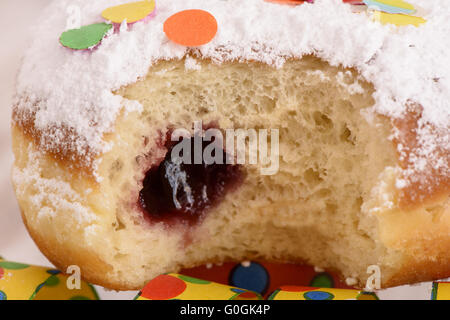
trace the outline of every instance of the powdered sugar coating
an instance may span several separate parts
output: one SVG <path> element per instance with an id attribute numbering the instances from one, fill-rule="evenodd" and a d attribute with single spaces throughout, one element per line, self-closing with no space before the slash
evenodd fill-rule
<path id="1" fill-rule="evenodd" d="M 420 170 L 420 164 L 438 147 L 449 150 L 450 98 L 450 65 L 447 58 L 450 45 L 450 1 L 426 0 L 410 0 L 424 8 L 428 22 L 419 28 L 386 26 L 370 21 L 366 15 L 353 13 L 351 7 L 340 0 L 316 0 L 314 4 L 306 4 L 299 6 L 285 6 L 258 0 L 158 0 L 156 17 L 145 23 L 140 22 L 109 36 L 93 52 L 76 52 L 62 47 L 57 40 L 66 27 L 68 6 L 79 6 L 83 25 L 102 21 L 100 14 L 107 7 L 130 2 L 132 0 L 57 0 L 44 12 L 41 24 L 34 26 L 35 36 L 25 57 L 23 66 L 18 77 L 16 106 L 19 114 L 36 111 L 34 126 L 45 135 L 48 128 L 54 128 L 43 141 L 43 147 L 50 148 L 61 144 L 63 133 L 59 128 L 69 126 L 75 133 L 70 147 L 82 155 L 88 146 L 91 154 L 101 153 L 109 149 L 102 139 L 104 133 L 111 131 L 116 118 L 123 108 L 127 111 L 140 110 L 140 103 L 127 101 L 111 92 L 142 78 L 152 64 L 161 59 L 183 58 L 188 48 L 172 43 L 163 33 L 163 23 L 172 14 L 185 9 L 203 9 L 213 14 L 219 23 L 218 35 L 208 44 L 198 48 L 201 55 L 218 63 L 230 60 L 240 61 L 257 60 L 280 68 L 287 58 L 313 54 L 335 65 L 356 68 L 364 79 L 374 84 L 375 90 L 373 111 L 395 118 L 405 115 L 407 101 L 413 101 L 423 107 L 419 137 L 424 146 L 413 165 L 415 170 Z M 435 165 L 448 172 L 448 159 L 435 159 Z M 437 130 L 427 130 L 431 124 Z M 435 132 L 441 132 L 438 140 Z"/>

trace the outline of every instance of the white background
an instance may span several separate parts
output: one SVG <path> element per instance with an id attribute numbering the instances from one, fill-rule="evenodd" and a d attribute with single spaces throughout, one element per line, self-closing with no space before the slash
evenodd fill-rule
<path id="1" fill-rule="evenodd" d="M 39 11 L 52 0 L 0 0 L 0 255 L 10 261 L 50 266 L 50 262 L 42 255 L 28 235 L 22 223 L 10 180 L 10 169 L 13 158 L 11 151 L 10 138 L 10 120 L 11 102 L 14 91 L 15 77 L 20 64 L 22 52 L 26 49 L 28 36 L 33 25 L 39 21 Z M 402 287 L 390 289 L 379 293 L 380 298 L 391 299 L 429 299 L 431 284 L 427 283 L 410 287 Z M 130 299 L 135 296 L 135 292 L 118 293 L 99 289 L 100 296 L 104 299 L 113 299 L 117 298 Z"/>

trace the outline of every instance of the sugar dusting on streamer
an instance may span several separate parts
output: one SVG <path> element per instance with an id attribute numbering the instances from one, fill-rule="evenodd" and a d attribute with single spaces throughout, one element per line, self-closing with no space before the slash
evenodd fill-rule
<path id="1" fill-rule="evenodd" d="M 48 149 L 61 147 L 63 132 L 58 128 L 69 127 L 76 133 L 69 147 L 82 155 L 88 147 L 93 154 L 104 152 L 109 147 L 102 140 L 103 133 L 111 131 L 115 120 L 121 110 L 132 111 L 141 109 L 139 103 L 125 100 L 111 92 L 143 78 L 151 65 L 161 59 L 183 58 L 188 49 L 170 42 L 163 32 L 163 23 L 171 15 L 182 10 L 195 8 L 210 11 L 218 21 L 219 31 L 213 41 L 199 48 L 201 55 L 219 63 L 230 60 L 236 61 L 257 60 L 280 68 L 287 58 L 313 54 L 335 65 L 356 68 L 365 79 L 373 84 L 376 89 L 374 111 L 394 118 L 403 117 L 408 100 L 423 106 L 419 138 L 424 147 L 417 154 L 411 170 L 420 170 L 421 163 L 439 146 L 450 152 L 449 134 L 450 114 L 450 65 L 447 60 L 450 42 L 450 1 L 412 0 L 424 8 L 428 22 L 419 28 L 386 26 L 370 21 L 366 15 L 352 13 L 351 7 L 340 0 L 318 0 L 314 3 L 294 7 L 269 3 L 262 0 L 158 0 L 156 17 L 145 23 L 137 23 L 110 36 L 93 52 L 75 52 L 62 47 L 57 40 L 66 27 L 68 6 L 80 6 L 83 25 L 102 21 L 100 14 L 107 7 L 130 2 L 130 0 L 57 0 L 45 11 L 41 23 L 33 27 L 35 36 L 26 55 L 18 80 L 16 104 L 20 115 L 35 112 L 35 127 L 45 135 L 50 127 L 54 128 L 40 147 Z M 449 172 L 447 159 L 436 159 L 434 164 Z M 435 132 L 444 133 L 438 139 Z M 432 132 L 430 125 L 438 129 Z"/>

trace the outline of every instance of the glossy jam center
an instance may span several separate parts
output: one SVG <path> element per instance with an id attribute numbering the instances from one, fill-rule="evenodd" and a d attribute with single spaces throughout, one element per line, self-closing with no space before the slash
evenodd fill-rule
<path id="1" fill-rule="evenodd" d="M 185 223 L 192 225 L 202 220 L 209 209 L 219 204 L 228 191 L 237 186 L 241 180 L 242 175 L 239 165 L 225 164 L 227 155 L 223 149 L 214 149 L 221 153 L 223 163 L 216 163 L 198 157 L 211 142 L 204 142 L 200 137 L 185 139 L 170 147 L 164 160 L 157 166 L 151 168 L 146 174 L 139 196 L 139 203 L 149 219 L 156 222 L 164 222 L 168 224 Z M 187 143 L 186 147 L 182 149 L 180 143 Z M 176 147 L 177 152 L 172 152 Z"/>

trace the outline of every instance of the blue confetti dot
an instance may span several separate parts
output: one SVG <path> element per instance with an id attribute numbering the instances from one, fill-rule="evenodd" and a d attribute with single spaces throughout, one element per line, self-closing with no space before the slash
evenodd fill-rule
<path id="1" fill-rule="evenodd" d="M 242 293 L 246 292 L 246 291 L 236 288 L 232 288 L 231 291 L 235 293 L 240 293 L 238 294 Z"/>
<path id="2" fill-rule="evenodd" d="M 7 296 L 4 292 L 0 290 L 0 301 L 3 300 L 7 300 Z"/>
<path id="3" fill-rule="evenodd" d="M 232 271 L 230 275 L 230 284 L 233 286 L 256 292 L 263 294 L 267 289 L 269 285 L 269 275 L 265 268 L 261 265 L 257 263 L 253 262 L 247 267 L 240 265 L 236 266 Z"/>
<path id="4" fill-rule="evenodd" d="M 45 271 L 49 274 L 53 275 L 57 275 L 61 273 L 59 270 L 55 270 L 53 269 L 51 270 L 50 270 Z"/>
<path id="5" fill-rule="evenodd" d="M 311 291 L 304 293 L 304 295 L 305 299 L 310 300 L 332 300 L 334 297 L 334 295 L 330 293 L 321 291 Z"/>

